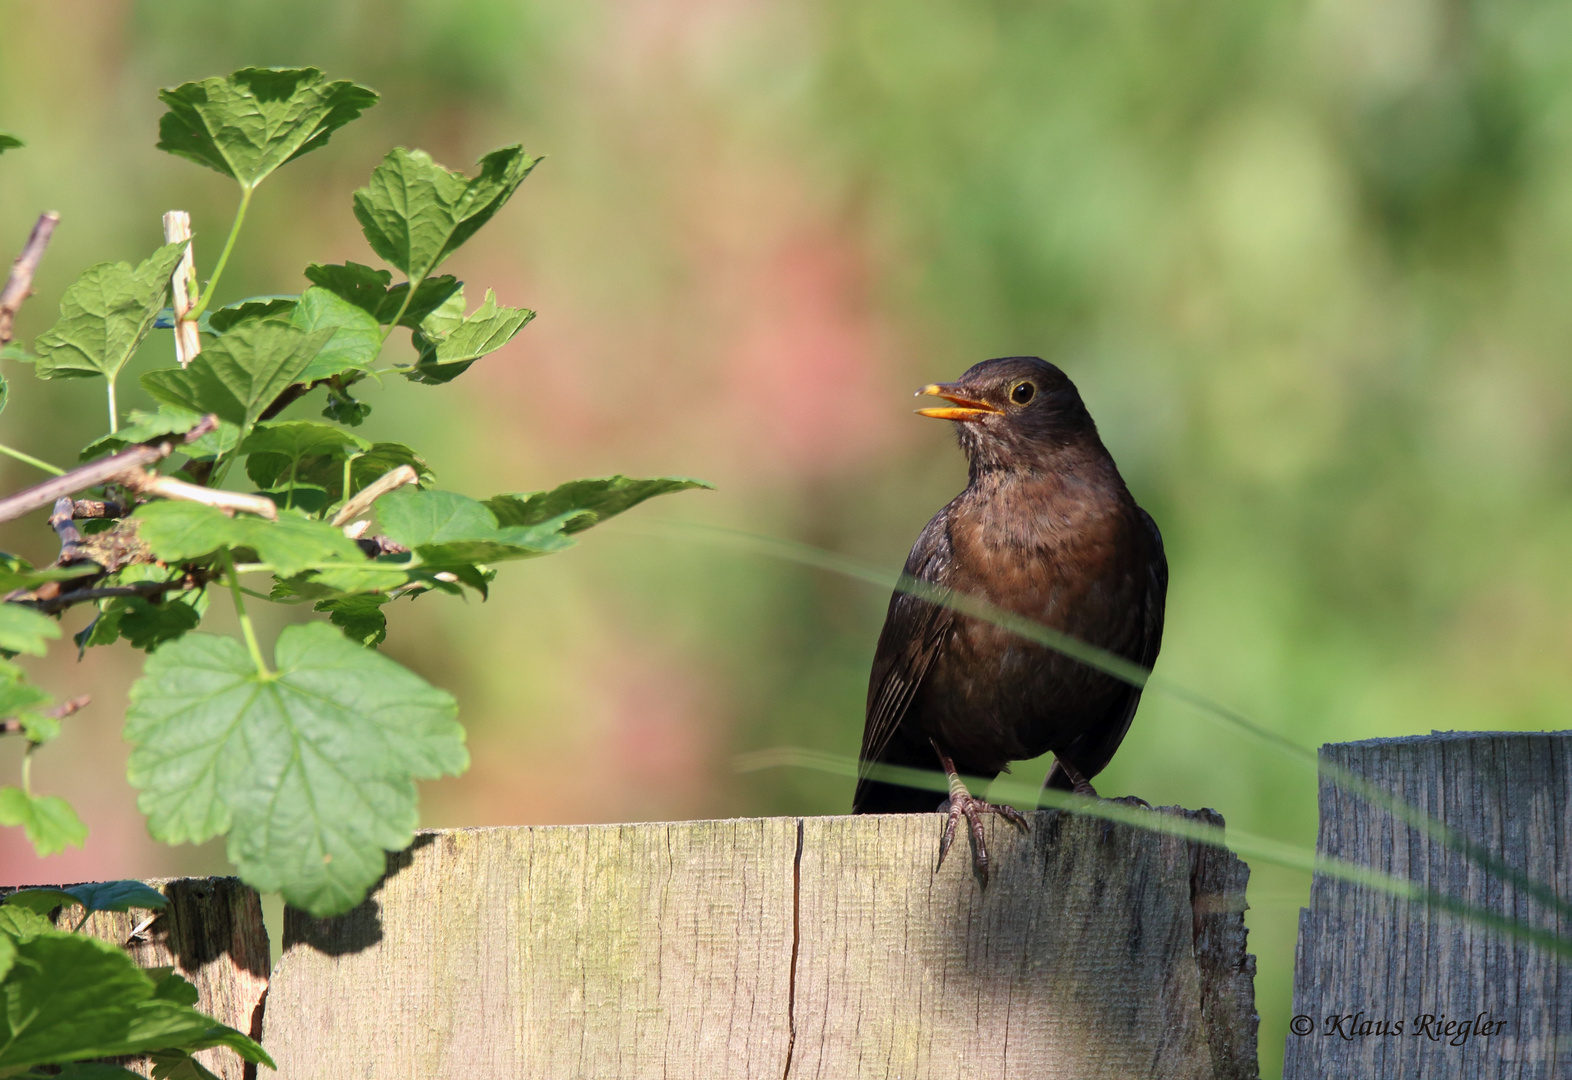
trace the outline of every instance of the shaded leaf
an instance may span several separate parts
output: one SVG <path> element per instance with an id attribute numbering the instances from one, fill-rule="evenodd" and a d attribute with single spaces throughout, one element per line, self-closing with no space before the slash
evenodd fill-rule
<path id="1" fill-rule="evenodd" d="M 87 829 L 68 802 L 57 796 L 32 796 L 18 787 L 0 787 L 0 826 L 21 826 L 39 856 L 55 855 L 67 846 L 81 847 L 87 835 Z"/>
<path id="2" fill-rule="evenodd" d="M 535 314 L 532 310 L 497 305 L 494 293 L 488 290 L 481 306 L 471 315 L 463 317 L 463 291 L 456 292 L 459 318 L 455 319 L 449 302 L 429 315 L 413 338 L 420 357 L 413 368 L 405 372 L 405 376 L 415 382 L 430 384 L 446 383 L 464 372 L 472 362 L 506 345 Z"/>
<path id="3" fill-rule="evenodd" d="M 242 322 L 208 346 L 185 369 L 173 368 L 150 371 L 141 377 L 142 386 L 159 401 L 181 408 L 215 414 L 247 431 L 267 407 L 304 372 L 335 331 L 329 328 L 308 333 L 280 319 Z"/>
<path id="4" fill-rule="evenodd" d="M 321 415 L 330 420 L 351 426 L 359 426 L 370 414 L 372 410 L 370 406 L 359 401 L 345 391 L 334 388 L 329 388 L 327 402 Z"/>
<path id="5" fill-rule="evenodd" d="M 423 279 L 409 305 L 399 316 L 410 287 L 408 281 L 390 288 L 392 273 L 351 262 L 340 265 L 310 264 L 304 274 L 308 280 L 367 312 L 381 325 L 389 325 L 397 316 L 399 325 L 414 328 L 463 286 L 450 274 Z"/>
<path id="6" fill-rule="evenodd" d="M 386 616 L 380 607 L 390 599 L 384 595 L 370 594 L 333 598 L 320 601 L 313 607 L 316 611 L 328 613 L 332 624 L 342 629 L 346 637 L 362 646 L 377 647 L 385 640 L 387 627 Z"/>
<path id="7" fill-rule="evenodd" d="M 329 469 L 337 461 L 342 485 L 342 462 L 347 453 L 370 450 L 372 444 L 336 426 L 313 421 L 294 420 L 258 424 L 240 450 L 249 455 L 246 466 L 248 476 L 261 487 L 269 489 L 288 483 L 291 478 L 302 480 L 307 475 L 298 467 L 304 459 L 326 458 Z"/>
<path id="8" fill-rule="evenodd" d="M 140 597 L 115 598 L 121 606 L 116 626 L 119 635 L 137 649 L 151 650 L 168 641 L 174 640 L 198 626 L 202 616 L 191 604 L 173 597 L 167 597 L 157 602 Z"/>
<path id="9" fill-rule="evenodd" d="M 133 686 L 125 733 L 133 748 L 128 772 L 154 835 L 167 843 L 198 842 L 229 831 L 228 853 L 244 880 L 263 891 L 281 890 L 287 901 L 320 916 L 341 913 L 356 905 L 385 870 L 385 851 L 401 849 L 411 841 L 416 820 L 414 779 L 459 773 L 469 764 L 453 698 L 394 662 L 347 640 L 325 623 L 286 626 L 277 640 L 274 676 L 260 678 L 244 648 L 234 639 L 194 633 L 152 655 L 142 678 Z"/>
<path id="10" fill-rule="evenodd" d="M 354 212 L 371 247 L 381 258 L 405 273 L 411 281 L 421 281 L 500 209 L 539 160 L 528 156 L 518 145 L 491 152 L 479 161 L 479 173 L 473 179 L 438 165 L 425 151 L 394 148 L 375 169 L 367 186 L 354 193 Z"/>
<path id="11" fill-rule="evenodd" d="M 562 530 L 566 533 L 575 533 L 631 508 L 651 497 L 691 489 L 713 489 L 713 485 L 701 480 L 678 477 L 639 479 L 616 475 L 609 477 L 575 480 L 548 491 L 497 496 L 484 502 L 503 526 L 535 525 L 562 515 L 577 513 Z"/>
<path id="12" fill-rule="evenodd" d="M 35 611 L 13 602 L 0 603 L 0 648 L 9 652 L 40 656 L 46 655 L 47 641 L 59 638 L 61 634 L 60 626 L 56 621 Z"/>
<path id="13" fill-rule="evenodd" d="M 54 1080 L 143 1080 L 139 1075 L 123 1067 L 102 1062 L 77 1062 L 66 1065 L 59 1073 L 54 1074 Z"/>
<path id="14" fill-rule="evenodd" d="M 61 318 L 35 341 L 35 373 L 41 378 L 107 376 L 113 380 L 144 340 L 164 302 L 171 274 L 187 244 L 186 240 L 161 247 L 135 268 L 126 263 L 99 263 L 89 268 L 67 289 L 60 302 Z"/>
<path id="15" fill-rule="evenodd" d="M 221 1080 L 218 1076 L 210 1071 L 189 1054 L 175 1051 L 152 1054 L 152 1077 L 156 1080 Z"/>
<path id="16" fill-rule="evenodd" d="M 244 68 L 226 77 L 216 77 L 161 90 L 159 97 L 170 109 L 160 120 L 158 148 L 206 166 L 235 179 L 244 188 L 250 190 L 280 165 L 326 144 L 333 131 L 359 116 L 379 99 L 374 90 L 346 81 L 328 81 L 319 69 Z"/>
<path id="17" fill-rule="evenodd" d="M 25 145 L 23 141 L 14 136 L 7 133 L 0 132 L 0 153 L 3 153 L 5 150 L 19 148 Z"/>

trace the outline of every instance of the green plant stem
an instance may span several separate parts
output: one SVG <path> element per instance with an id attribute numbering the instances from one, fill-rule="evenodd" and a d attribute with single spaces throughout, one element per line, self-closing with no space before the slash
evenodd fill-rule
<path id="1" fill-rule="evenodd" d="M 397 326 L 409 307 L 416 292 L 425 279 L 426 274 L 422 274 L 418 280 L 413 278 L 408 281 L 409 287 L 403 302 L 381 337 L 381 342 L 385 344 L 386 340 Z"/>
<path id="2" fill-rule="evenodd" d="M 64 475 L 65 471 L 48 463 L 0 443 L 0 452 L 26 464 L 57 476 Z"/>
<path id="3" fill-rule="evenodd" d="M 118 432 L 118 416 L 116 390 L 116 385 L 113 376 L 107 379 L 107 399 L 110 435 Z"/>
<path id="4" fill-rule="evenodd" d="M 225 549 L 220 552 L 220 560 L 224 566 L 225 574 L 229 582 L 236 612 L 247 647 L 260 678 L 267 680 L 273 678 L 273 674 L 268 668 L 263 655 L 252 623 L 246 610 L 237 572 L 230 553 Z"/>
<path id="5" fill-rule="evenodd" d="M 30 771 L 32 753 L 37 744 L 30 742 L 25 750 L 21 766 L 21 779 L 23 792 L 31 798 Z"/>
<path id="6" fill-rule="evenodd" d="M 244 220 L 254 188 L 243 188 L 240 202 L 226 241 L 212 275 L 199 300 L 186 316 L 187 320 L 195 322 L 206 310 L 229 259 Z"/>

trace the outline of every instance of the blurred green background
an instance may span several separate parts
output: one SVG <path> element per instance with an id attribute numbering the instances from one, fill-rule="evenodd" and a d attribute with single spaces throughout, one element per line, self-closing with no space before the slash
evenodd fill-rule
<path id="1" fill-rule="evenodd" d="M 141 258 L 159 242 L 160 212 L 180 206 L 195 216 L 199 270 L 209 273 L 236 200 L 229 181 L 154 150 L 158 87 L 254 64 L 312 64 L 382 91 L 380 106 L 262 187 L 219 300 L 301 289 L 307 261 L 370 260 L 348 199 L 390 145 L 421 146 L 453 168 L 514 140 L 550 157 L 450 269 L 541 315 L 513 344 L 449 386 L 370 389 L 368 435 L 405 439 L 427 455 L 442 486 L 483 496 L 612 472 L 705 476 L 720 490 L 665 498 L 592 533 L 566 555 L 505 567 L 487 605 L 430 597 L 395 612 L 386 651 L 459 696 L 476 761 L 468 776 L 424 788 L 423 821 L 441 826 L 844 812 L 851 783 L 803 771 L 733 774 L 735 753 L 782 744 L 856 754 L 868 666 L 887 598 L 876 590 L 648 524 L 696 520 L 786 536 L 897 568 L 920 527 L 965 481 L 949 432 L 911 415 L 910 391 L 992 355 L 1043 354 L 1075 378 L 1133 490 L 1164 530 L 1173 576 L 1161 672 L 1237 707 L 1303 744 L 1454 728 L 1568 727 L 1572 506 L 1568 352 L 1572 331 L 1572 8 L 1548 3 L 1332 0 L 1301 3 L 916 0 L 538 0 L 24 2 L 0 1 L 0 126 L 29 142 L 0 159 L 0 253 L 17 251 L 38 211 L 57 208 L 63 220 L 19 329 L 26 339 L 51 323 L 61 290 L 91 261 Z M 5 882 L 216 870 L 222 851 L 155 847 L 135 814 L 117 727 L 141 656 L 122 646 L 77 663 L 68 648 L 30 667 L 47 690 L 96 696 L 34 767 L 38 788 L 71 797 L 93 830 L 85 849 L 38 863 L 10 831 L 0 837 Z M 1220 810 L 1235 827 L 1310 845 L 1316 822 L 1313 776 L 1168 701 L 1149 697 L 1100 791 Z M 1303 875 L 1256 865 L 1250 893 L 1264 1075 L 1280 1069 Z M 101 429 L 101 383 L 36 384 L 15 364 L 0 439 L 64 464 Z M 39 519 L 0 532 L 0 546 L 48 560 L 54 539 Z M 158 334 L 124 380 L 123 408 L 143 404 L 133 374 L 171 346 Z M 7 491 L 39 477 L 4 459 Z"/>

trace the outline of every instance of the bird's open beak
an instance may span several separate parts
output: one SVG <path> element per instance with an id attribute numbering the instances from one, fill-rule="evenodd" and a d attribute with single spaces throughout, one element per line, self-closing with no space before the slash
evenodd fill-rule
<path id="1" fill-rule="evenodd" d="M 917 414 L 928 417 L 956 421 L 978 421 L 989 415 L 1002 414 L 1001 410 L 986 402 L 967 397 L 957 392 L 954 386 L 943 384 L 929 384 L 917 392 L 917 396 L 935 396 L 951 402 L 954 407 L 939 407 L 919 409 Z"/>

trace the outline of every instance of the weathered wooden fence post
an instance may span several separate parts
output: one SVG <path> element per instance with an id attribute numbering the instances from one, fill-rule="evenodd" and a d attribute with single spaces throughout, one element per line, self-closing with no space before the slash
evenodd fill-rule
<path id="1" fill-rule="evenodd" d="M 285 1080 L 332 1077 L 414 1080 L 713 1078 L 1016 1078 L 1248 1080 L 1257 1076 L 1252 958 L 1246 954 L 1243 917 L 1247 868 L 1228 852 L 1157 833 L 1054 812 L 1038 812 L 1025 836 L 990 818 L 993 884 L 979 893 L 963 847 L 935 874 L 939 815 L 755 819 L 606 826 L 493 828 L 428 832 L 390 861 L 388 876 L 363 906 L 343 917 L 318 921 L 293 910 L 286 915 L 284 953 L 267 986 L 261 1036 Z M 228 980 L 251 963 L 210 955 Z M 165 919 L 165 935 L 192 921 L 182 907 Z M 129 927 L 105 919 L 100 931 L 123 938 Z M 251 925 L 246 942 L 261 928 L 252 896 Z M 174 883 L 189 893 L 210 883 Z M 1216 814 L 1186 814 L 1219 825 Z"/>
<path id="2" fill-rule="evenodd" d="M 1547 951 L 1485 927 L 1353 883 L 1317 876 L 1301 918 L 1296 963 L 1292 1029 L 1286 1047 L 1285 1080 L 1323 1080 L 1328 1077 L 1394 1078 L 1572 1077 L 1572 968 Z M 1365 741 L 1324 747 L 1323 757 L 1413 804 L 1565 898 L 1572 898 L 1572 733 L 1438 733 L 1433 736 Z M 1373 867 L 1563 936 L 1572 935 L 1572 922 L 1467 860 L 1323 777 L 1320 787 L 1319 852 Z"/>

